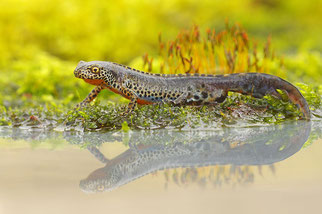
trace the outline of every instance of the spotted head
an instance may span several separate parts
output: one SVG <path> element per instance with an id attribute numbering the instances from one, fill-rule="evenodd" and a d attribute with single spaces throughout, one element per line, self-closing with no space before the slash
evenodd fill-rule
<path id="1" fill-rule="evenodd" d="M 81 180 L 79 186 L 81 190 L 87 193 L 92 193 L 110 191 L 118 187 L 122 176 L 120 176 L 121 172 L 116 168 L 105 166 L 107 167 L 100 168 L 91 173 L 86 179 Z"/>
<path id="2" fill-rule="evenodd" d="M 99 61 L 92 61 L 90 62 L 80 61 L 74 71 L 75 78 L 76 77 L 82 79 L 86 82 L 95 85 L 99 85 L 103 83 L 107 83 L 107 84 L 112 82 L 115 81 L 115 75 L 114 71 L 111 70 L 111 67 L 109 62 Z"/>

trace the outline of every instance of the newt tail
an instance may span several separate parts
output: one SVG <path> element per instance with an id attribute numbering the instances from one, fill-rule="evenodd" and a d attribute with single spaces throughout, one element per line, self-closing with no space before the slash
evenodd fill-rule
<path id="1" fill-rule="evenodd" d="M 304 119 L 310 119 L 311 116 L 309 107 L 306 100 L 301 93 L 295 86 L 283 79 L 276 76 L 266 74 L 258 73 L 241 73 L 239 74 L 232 74 L 227 76 L 231 79 L 230 84 L 226 88 L 227 91 L 238 92 L 242 94 L 249 95 L 256 98 L 261 98 L 268 94 L 274 96 L 275 98 L 282 99 L 281 95 L 277 91 L 277 89 L 281 90 L 286 93 L 291 102 L 295 104 L 301 111 Z M 222 86 L 224 88 L 226 87 Z"/>
<path id="2" fill-rule="evenodd" d="M 213 105 L 223 102 L 226 98 L 229 91 L 236 92 L 252 96 L 256 98 L 261 98 L 268 94 L 281 99 L 280 95 L 277 91 L 277 89 L 284 91 L 292 102 L 301 110 L 302 114 L 301 118 L 309 120 L 311 116 L 309 107 L 305 99 L 297 88 L 290 83 L 276 76 L 259 73 L 239 73 L 224 75 L 185 74 L 172 75 L 147 73 L 126 66 L 111 62 L 96 61 L 88 62 L 80 61 L 73 74 L 77 77 L 97 87 L 77 106 L 80 107 L 86 105 L 94 99 L 102 89 L 108 89 L 125 97 L 131 101 L 125 114 L 132 112 L 137 104 L 169 103 L 175 105 Z"/>

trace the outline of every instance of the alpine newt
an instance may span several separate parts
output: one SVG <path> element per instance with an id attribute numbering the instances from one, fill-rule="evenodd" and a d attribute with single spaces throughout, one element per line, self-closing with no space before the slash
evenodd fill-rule
<path id="1" fill-rule="evenodd" d="M 176 74 L 174 75 L 150 73 L 137 70 L 126 66 L 111 62 L 97 61 L 88 62 L 80 61 L 74 71 L 75 77 L 82 79 L 86 82 L 96 86 L 90 93 L 77 107 L 82 107 L 89 103 L 96 98 L 100 91 L 104 89 L 108 89 L 125 97 L 130 100 L 129 106 L 124 114 L 132 113 L 137 104 L 150 104 L 163 102 L 175 105 L 213 105 L 223 102 L 226 98 L 229 91 L 236 92 L 257 98 L 261 98 L 266 95 L 269 94 L 277 98 L 281 99 L 281 95 L 278 93 L 277 89 L 284 91 L 292 102 L 301 110 L 302 114 L 301 118 L 309 120 L 311 116 L 309 107 L 305 99 L 297 88 L 290 83 L 276 76 L 260 73 L 236 73 L 224 75 L 186 74 Z"/>

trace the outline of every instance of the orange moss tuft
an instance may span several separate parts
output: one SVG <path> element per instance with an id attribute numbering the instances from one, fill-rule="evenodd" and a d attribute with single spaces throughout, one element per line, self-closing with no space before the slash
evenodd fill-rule
<path id="1" fill-rule="evenodd" d="M 207 29 L 205 34 L 201 33 L 198 26 L 194 26 L 189 30 L 183 30 L 179 32 L 175 40 L 163 42 L 161 34 L 158 35 L 159 47 L 159 56 L 157 56 L 159 62 L 160 70 L 154 72 L 169 73 L 196 73 L 221 74 L 247 72 L 256 72 L 269 73 L 283 77 L 281 59 L 278 59 L 271 49 L 271 36 L 269 36 L 265 45 L 261 51 L 257 51 L 257 42 L 251 42 L 247 33 L 240 25 L 236 24 L 231 27 L 226 22 L 226 29 L 216 33 L 215 29 Z M 144 70 L 152 71 L 153 58 L 145 54 L 143 57 Z"/>

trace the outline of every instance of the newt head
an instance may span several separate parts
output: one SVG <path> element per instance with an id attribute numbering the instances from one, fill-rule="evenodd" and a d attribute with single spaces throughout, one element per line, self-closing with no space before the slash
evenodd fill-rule
<path id="1" fill-rule="evenodd" d="M 87 193 L 92 193 L 110 191 L 118 187 L 121 179 L 120 173 L 122 172 L 116 168 L 112 168 L 114 167 L 107 164 L 107 166 L 98 169 L 92 172 L 87 178 L 80 181 L 79 186 L 81 190 Z"/>
<path id="2" fill-rule="evenodd" d="M 74 71 L 74 72 L 75 77 L 82 79 L 86 82 L 93 85 L 100 85 L 105 82 L 106 84 L 115 80 L 115 76 L 112 71 L 107 67 L 109 67 L 107 62 L 98 61 L 94 61 L 90 62 L 80 61 Z"/>

